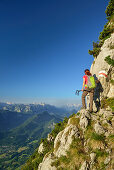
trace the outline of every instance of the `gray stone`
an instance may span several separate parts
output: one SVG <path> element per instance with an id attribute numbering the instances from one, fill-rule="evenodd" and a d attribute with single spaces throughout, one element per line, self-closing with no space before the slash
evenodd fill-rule
<path id="1" fill-rule="evenodd" d="M 85 117 L 81 118 L 83 117 L 80 118 L 80 123 L 79 123 L 81 128 L 84 130 L 85 130 L 88 124 L 88 119 Z"/>
<path id="2" fill-rule="evenodd" d="M 108 119 L 109 117 L 113 116 L 112 112 L 110 111 L 106 111 L 105 109 L 103 116 L 104 119 Z"/>
<path id="3" fill-rule="evenodd" d="M 45 154 L 45 158 L 44 156 L 42 163 L 39 164 L 38 169 L 39 170 L 57 170 L 57 168 L 53 166 L 51 166 L 51 165 L 53 161 L 51 154 L 50 153 L 47 157 Z"/>
<path id="4" fill-rule="evenodd" d="M 86 109 L 82 109 L 81 111 L 80 109 L 80 123 L 79 121 L 80 126 L 84 131 L 88 125 L 88 123 L 91 118 L 90 114 L 89 113 Z"/>
<path id="5" fill-rule="evenodd" d="M 99 110 L 98 115 L 102 116 L 104 114 L 105 110 L 106 109 L 100 109 L 100 112 Z"/>
<path id="6" fill-rule="evenodd" d="M 80 169 L 81 170 L 89 170 L 90 168 L 89 169 L 89 165 L 86 160 L 82 165 Z"/>
<path id="7" fill-rule="evenodd" d="M 74 138 L 78 138 L 80 136 L 78 128 L 74 125 L 70 124 L 62 131 L 60 132 L 59 133 L 56 137 L 54 143 L 54 154 L 58 157 L 60 157 L 62 155 L 66 155 L 66 152 L 69 148 L 72 142 L 73 138 L 74 136 Z"/>
<path id="8" fill-rule="evenodd" d="M 111 159 L 110 156 L 106 158 L 104 162 L 105 165 L 109 163 Z"/>
<path id="9" fill-rule="evenodd" d="M 95 160 L 96 154 L 95 153 L 91 153 L 90 156 L 91 160 L 91 164 L 93 164 Z"/>
<path id="10" fill-rule="evenodd" d="M 111 149 L 109 148 L 105 150 L 107 151 L 106 152 L 110 154 L 111 153 Z"/>
<path id="11" fill-rule="evenodd" d="M 38 149 L 38 153 L 43 153 L 44 147 L 43 146 L 43 142 L 42 142 L 39 147 Z"/>
<path id="12" fill-rule="evenodd" d="M 87 109 L 82 109 L 78 112 L 80 112 L 81 118 L 85 117 L 89 119 L 91 119 L 91 115 L 89 113 Z"/>
<path id="13" fill-rule="evenodd" d="M 106 111 L 111 111 L 112 109 L 108 106 L 106 109 Z M 114 91 L 114 90 L 113 89 L 113 91 Z"/>
<path id="14" fill-rule="evenodd" d="M 105 131 L 103 127 L 98 123 L 100 122 L 97 122 L 94 126 L 95 132 L 100 135 L 105 133 Z"/>
<path id="15" fill-rule="evenodd" d="M 107 137 L 110 136 L 110 132 L 108 131 L 106 132 L 105 133 L 104 135 Z"/>
<path id="16" fill-rule="evenodd" d="M 55 139 L 54 138 L 52 135 L 48 134 L 47 140 L 50 142 L 51 142 Z"/>

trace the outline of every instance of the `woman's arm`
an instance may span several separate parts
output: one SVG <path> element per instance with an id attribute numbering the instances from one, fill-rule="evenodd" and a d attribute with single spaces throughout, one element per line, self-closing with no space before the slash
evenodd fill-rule
<path id="1" fill-rule="evenodd" d="M 83 78 L 83 82 L 82 91 L 83 91 L 85 84 L 85 78 Z"/>

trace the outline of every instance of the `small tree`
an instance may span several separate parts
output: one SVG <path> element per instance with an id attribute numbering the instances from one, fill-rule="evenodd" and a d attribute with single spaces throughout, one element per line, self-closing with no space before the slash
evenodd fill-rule
<path id="1" fill-rule="evenodd" d="M 110 0 L 110 1 L 107 7 L 105 12 L 107 16 L 107 19 L 110 19 L 111 16 L 114 15 L 114 0 Z"/>

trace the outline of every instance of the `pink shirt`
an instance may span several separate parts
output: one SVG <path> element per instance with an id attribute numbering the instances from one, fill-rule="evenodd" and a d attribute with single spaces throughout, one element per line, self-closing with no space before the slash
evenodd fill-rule
<path id="1" fill-rule="evenodd" d="M 85 80 L 85 84 L 87 85 L 88 78 L 85 74 L 83 77 Z M 87 88 L 86 86 L 85 88 Z"/>

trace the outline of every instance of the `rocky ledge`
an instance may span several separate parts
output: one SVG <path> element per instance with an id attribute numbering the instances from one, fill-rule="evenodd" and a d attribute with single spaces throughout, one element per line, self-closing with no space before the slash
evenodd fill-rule
<path id="1" fill-rule="evenodd" d="M 114 168 L 113 159 L 114 161 L 113 154 L 113 150 L 114 128 L 113 130 L 114 124 L 114 119 L 112 111 L 108 111 L 104 109 L 100 109 L 100 111 L 99 112 L 90 114 L 87 110 L 83 109 L 84 110 L 81 110 L 70 118 L 69 119 L 64 129 L 58 133 L 55 139 L 51 136 L 50 141 L 49 138 L 49 134 L 48 137 L 48 141 L 51 142 L 53 141 L 54 145 L 53 150 L 48 152 L 43 159 L 42 163 L 39 164 L 38 170 L 60 170 L 58 169 L 65 170 L 93 170 L 100 169 L 113 170 Z M 45 149 L 42 142 L 40 147 L 38 148 L 41 148 L 40 153 L 41 155 Z"/>

